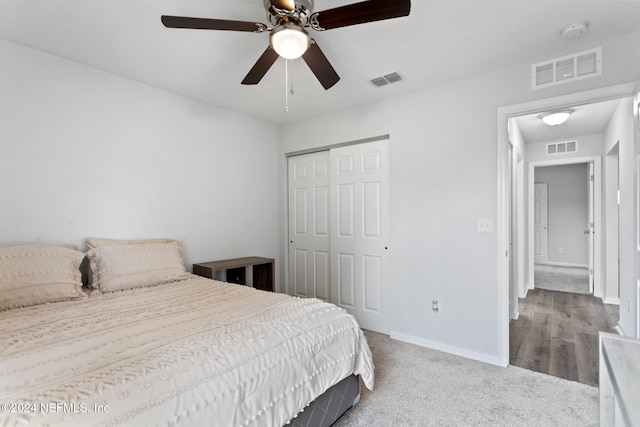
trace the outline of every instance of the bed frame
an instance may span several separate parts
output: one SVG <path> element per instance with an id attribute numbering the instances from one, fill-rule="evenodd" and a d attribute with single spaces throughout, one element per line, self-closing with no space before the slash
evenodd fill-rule
<path id="1" fill-rule="evenodd" d="M 344 413 L 358 402 L 360 397 L 358 377 L 353 374 L 331 387 L 314 401 L 291 421 L 290 425 L 296 427 L 327 427 L 331 425 L 341 417 Z"/>

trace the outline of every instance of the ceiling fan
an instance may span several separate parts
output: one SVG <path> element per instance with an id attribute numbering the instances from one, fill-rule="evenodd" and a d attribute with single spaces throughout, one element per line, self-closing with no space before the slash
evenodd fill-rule
<path id="1" fill-rule="evenodd" d="M 320 31 L 406 16 L 410 14 L 411 0 L 370 0 L 313 13 L 314 0 L 263 0 L 271 28 L 262 23 L 242 21 L 162 15 L 161 20 L 165 27 L 174 28 L 220 30 L 260 33 L 270 32 L 270 44 L 242 81 L 246 85 L 258 84 L 279 56 L 288 59 L 302 58 L 325 89 L 329 89 L 338 82 L 340 78 L 316 42 L 304 28 Z"/>

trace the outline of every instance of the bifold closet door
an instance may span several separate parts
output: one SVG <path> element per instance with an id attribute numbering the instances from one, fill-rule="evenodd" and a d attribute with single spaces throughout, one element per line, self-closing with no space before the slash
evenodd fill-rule
<path id="1" fill-rule="evenodd" d="M 289 261 L 288 266 L 289 288 L 288 293 L 296 296 L 307 297 L 314 297 L 330 302 L 330 247 L 329 222 L 329 150 L 314 153 L 289 157 L 288 162 L 289 237 Z"/>
<path id="2" fill-rule="evenodd" d="M 378 141 L 341 147 L 330 151 L 331 207 L 331 237 L 330 241 L 331 255 L 331 301 L 354 315 L 362 328 L 384 333 L 389 333 L 389 282 L 388 278 L 389 252 L 388 248 L 389 226 L 388 139 Z"/>

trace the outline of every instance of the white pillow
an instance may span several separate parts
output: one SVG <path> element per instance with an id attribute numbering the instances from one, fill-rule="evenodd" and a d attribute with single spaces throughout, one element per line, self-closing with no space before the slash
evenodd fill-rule
<path id="1" fill-rule="evenodd" d="M 104 292 L 156 285 L 164 283 L 182 280 L 189 277 L 183 263 L 181 242 L 177 241 L 165 243 L 127 244 L 120 245 L 116 244 L 110 244 L 90 249 L 86 254 L 90 264 L 91 272 L 89 285 Z"/>
<path id="2" fill-rule="evenodd" d="M 0 310 L 67 300 L 84 297 L 79 266 L 85 254 L 66 247 L 42 244 L 27 244 L 0 248 Z"/>

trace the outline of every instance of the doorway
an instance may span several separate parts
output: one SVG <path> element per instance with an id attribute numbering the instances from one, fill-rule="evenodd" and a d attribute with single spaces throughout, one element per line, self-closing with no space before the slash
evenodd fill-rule
<path id="1" fill-rule="evenodd" d="M 528 260 L 529 272 L 529 289 L 542 286 L 547 289 L 602 296 L 602 234 L 601 204 L 602 198 L 601 157 L 596 157 L 538 161 L 529 163 L 529 229 L 530 255 Z"/>
<path id="2" fill-rule="evenodd" d="M 547 158 L 535 150 L 540 147 L 529 146 L 525 149 L 528 172 L 526 191 L 528 202 L 528 223 L 527 240 L 529 248 L 527 259 L 528 271 L 528 288 L 519 301 L 519 318 L 510 322 L 510 364 L 516 366 L 592 385 L 598 384 L 598 335 L 600 331 L 613 332 L 618 321 L 617 307 L 606 307 L 602 300 L 593 296 L 593 284 L 601 290 L 602 262 L 593 262 L 602 258 L 602 236 L 593 230 L 601 230 L 602 157 L 598 156 Z M 545 275 L 554 279 L 549 283 L 539 283 Z M 578 137 L 583 142 L 598 138 Z M 590 153 L 586 147 L 581 153 Z M 542 141 L 538 145 L 544 146 L 546 142 Z M 598 139 L 601 145 L 605 138 Z"/>
<path id="3" fill-rule="evenodd" d="M 509 168 L 508 145 L 513 142 L 508 124 L 510 118 L 544 111 L 561 109 L 603 101 L 631 99 L 636 96 L 637 82 L 608 87 L 510 106 L 498 108 L 498 136 L 497 141 L 498 185 L 497 246 L 498 296 L 502 309 L 499 314 L 498 327 L 500 354 L 499 358 L 500 364 L 507 366 L 509 362 L 509 326 L 510 320 L 509 303 L 512 296 L 509 278 L 510 260 L 511 254 L 509 253 L 510 235 L 509 218 L 512 208 L 509 202 L 508 191 L 510 179 Z M 524 253 L 517 252 L 512 255 L 519 259 L 528 259 L 532 251 L 531 242 L 527 242 Z M 635 142 L 631 131 L 631 140 L 626 142 L 631 147 L 638 147 L 638 133 L 635 134 Z M 531 281 L 531 271 L 526 271 L 527 289 Z M 630 304 L 634 310 L 631 316 L 637 316 L 637 311 L 634 304 Z M 630 216 L 624 219 L 631 225 Z M 619 319 L 622 323 L 622 312 Z M 628 265 L 629 270 L 634 266 Z M 626 117 L 623 122 L 628 123 Z M 527 229 L 533 225 L 529 223 Z M 597 258 L 594 263 L 598 262 Z"/>
<path id="4" fill-rule="evenodd" d="M 389 288 L 388 279 L 389 249 L 388 244 L 389 226 L 388 138 L 379 140 L 334 147 L 317 152 L 288 156 L 288 293 L 303 297 L 316 297 L 338 305 L 356 317 L 362 328 L 389 334 Z"/>

